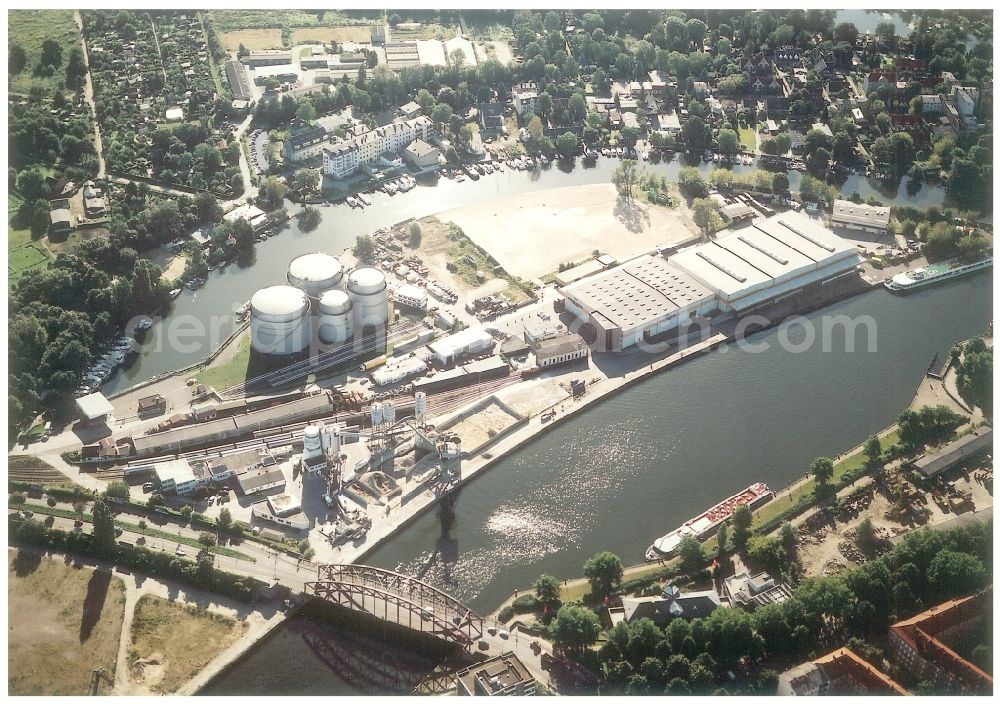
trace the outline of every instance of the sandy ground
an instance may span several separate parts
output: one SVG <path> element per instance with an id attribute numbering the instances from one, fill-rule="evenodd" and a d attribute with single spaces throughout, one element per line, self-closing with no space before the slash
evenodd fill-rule
<path id="1" fill-rule="evenodd" d="M 622 261 L 651 250 L 658 245 L 675 245 L 697 238 L 686 208 L 673 210 L 639 204 L 625 206 L 619 200 L 612 184 L 592 184 L 521 194 L 446 211 L 438 216 L 443 221 L 456 222 L 475 243 L 486 249 L 509 273 L 531 279 L 556 271 L 561 263 L 588 259 L 596 249 L 609 254 Z"/>
<path id="2" fill-rule="evenodd" d="M 497 434 L 504 432 L 518 420 L 497 403 L 492 402 L 476 413 L 462 420 L 449 428 L 449 432 L 454 432 L 462 439 L 463 449 L 468 452 L 473 452 Z"/>
<path id="3" fill-rule="evenodd" d="M 369 42 L 371 38 L 371 25 L 343 26 L 332 26 L 301 28 L 292 31 L 292 45 L 314 42 L 326 42 L 335 41 L 339 43 L 346 42 Z"/>
<path id="4" fill-rule="evenodd" d="M 237 51 L 241 43 L 250 51 L 278 48 L 282 47 L 281 32 L 280 28 L 267 28 L 263 29 L 255 29 L 239 30 L 220 33 L 220 40 L 225 48 L 229 51 Z"/>
<path id="5" fill-rule="evenodd" d="M 478 41 L 474 42 L 477 54 L 480 62 L 484 62 L 487 60 L 494 59 L 505 65 L 510 63 L 513 58 L 513 54 L 508 43 L 501 41 L 497 41 L 483 42 Z M 491 45 L 493 50 L 492 54 L 486 45 Z"/>
<path id="6" fill-rule="evenodd" d="M 170 280 L 179 278 L 183 272 L 186 264 L 186 257 L 182 254 L 174 254 L 162 248 L 156 248 L 143 255 L 147 259 L 151 261 L 159 267 L 163 271 L 162 278 Z"/>

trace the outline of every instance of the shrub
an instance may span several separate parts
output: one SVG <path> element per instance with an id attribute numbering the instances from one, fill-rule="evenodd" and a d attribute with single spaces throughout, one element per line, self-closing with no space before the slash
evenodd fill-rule
<path id="1" fill-rule="evenodd" d="M 507 606 L 499 611 L 498 616 L 498 620 L 501 622 L 506 622 L 512 619 L 515 614 L 514 610 L 511 606 Z"/>

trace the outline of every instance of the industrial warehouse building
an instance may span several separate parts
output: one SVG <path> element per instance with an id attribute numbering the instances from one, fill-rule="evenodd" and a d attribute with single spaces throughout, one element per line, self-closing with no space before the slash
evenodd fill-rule
<path id="1" fill-rule="evenodd" d="M 666 259 L 648 254 L 609 270 L 582 279 L 559 289 L 566 298 L 566 309 L 586 324 L 582 331 L 596 350 L 619 351 L 674 329 L 696 317 L 716 313 L 743 314 L 853 272 L 859 262 L 856 247 L 806 215 L 789 211 L 724 234 L 710 242 L 688 248 Z"/>
<path id="2" fill-rule="evenodd" d="M 651 337 L 670 330 L 697 315 L 704 315 L 716 307 L 710 290 L 661 257 L 646 255 L 625 264 L 575 282 L 561 289 L 566 298 L 566 309 L 586 323 L 591 332 L 593 348 L 605 351 L 617 351 L 631 347 L 646 337 Z"/>
<path id="3" fill-rule="evenodd" d="M 724 312 L 732 311 L 741 315 L 795 294 L 810 286 L 823 284 L 842 275 L 855 271 L 860 260 L 855 245 L 839 237 L 816 220 L 797 212 L 787 212 L 754 222 L 751 226 L 728 233 L 710 242 L 686 249 L 673 256 L 669 261 L 715 294 L 718 308 Z"/>
<path id="4" fill-rule="evenodd" d="M 428 345 L 434 360 L 438 365 L 445 367 L 466 356 L 475 356 L 492 351 L 495 344 L 493 337 L 482 328 L 469 328 L 440 339 Z"/>
<path id="5" fill-rule="evenodd" d="M 877 234 L 887 234 L 890 217 L 890 208 L 882 206 L 875 206 L 856 203 L 846 200 L 837 199 L 834 203 L 831 220 L 832 226 L 863 232 Z"/>
<path id="6" fill-rule="evenodd" d="M 251 435 L 256 431 L 315 418 L 334 412 L 334 404 L 330 397 L 324 393 L 238 416 L 184 426 L 173 430 L 132 438 L 136 456 L 151 456 L 177 453 L 206 446 L 210 444 Z"/>

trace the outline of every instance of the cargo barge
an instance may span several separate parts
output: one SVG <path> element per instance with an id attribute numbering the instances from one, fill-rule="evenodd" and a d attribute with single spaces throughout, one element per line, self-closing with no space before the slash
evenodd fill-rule
<path id="1" fill-rule="evenodd" d="M 752 509 L 771 500 L 774 495 L 765 483 L 755 483 L 738 493 L 720 502 L 701 514 L 685 523 L 680 527 L 656 540 L 647 550 L 645 556 L 648 561 L 656 561 L 671 557 L 684 537 L 690 536 L 700 540 L 714 533 L 722 523 L 726 521 L 739 506 L 746 505 Z"/>

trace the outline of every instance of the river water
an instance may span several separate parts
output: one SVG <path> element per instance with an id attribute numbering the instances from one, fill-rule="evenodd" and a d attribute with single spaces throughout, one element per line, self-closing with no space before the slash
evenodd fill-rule
<path id="1" fill-rule="evenodd" d="M 316 230 L 306 233 L 299 230 L 294 220 L 279 235 L 256 245 L 253 262 L 243 267 L 234 264 L 211 273 L 206 284 L 196 292 L 185 290 L 175 302 L 172 312 L 147 333 L 143 350 L 131 366 L 117 374 L 104 388 L 105 393 L 113 394 L 146 380 L 197 363 L 216 348 L 238 326 L 233 313 L 260 288 L 285 282 L 288 261 L 301 254 L 320 251 L 337 254 L 353 244 L 356 237 L 410 218 L 419 218 L 468 204 L 535 190 L 609 182 L 617 159 L 601 158 L 590 167 L 577 160 L 575 166 L 556 164 L 535 172 L 511 171 L 481 177 L 478 181 L 440 179 L 435 186 L 422 185 L 405 194 L 392 197 L 381 193 L 372 194 L 373 205 L 363 210 L 342 205 L 322 208 L 323 220 Z M 866 198 L 870 195 L 892 204 L 903 203 L 923 208 L 944 203 L 944 191 L 938 186 L 924 185 L 912 195 L 908 192 L 906 176 L 895 193 L 881 192 L 865 175 L 850 175 L 841 189 L 844 194 L 856 191 Z M 682 164 L 677 159 L 653 165 L 645 164 L 647 169 L 675 181 Z M 791 188 L 797 189 L 802 174 L 793 171 L 788 174 Z M 735 172 L 752 171 L 757 166 L 733 166 Z M 699 168 L 707 176 L 714 167 L 703 163 Z M 169 324 L 172 340 L 162 334 Z"/>
<path id="2" fill-rule="evenodd" d="M 880 288 L 807 316 L 819 329 L 824 315 L 871 316 L 877 325 L 874 349 L 869 351 L 867 332 L 855 336 L 855 352 L 848 352 L 843 333 L 832 335 L 829 352 L 819 344 L 797 354 L 779 345 L 783 335 L 795 345 L 806 335 L 802 326 L 764 331 L 751 339 L 760 353 L 727 346 L 650 378 L 590 408 L 497 464 L 460 491 L 445 522 L 438 510 L 426 513 L 364 559 L 363 563 L 403 571 L 442 587 L 481 613 L 490 611 L 515 588 L 527 588 L 541 572 L 568 579 L 580 575 L 584 561 L 598 550 L 612 550 L 628 564 L 639 562 L 652 540 L 752 482 L 765 481 L 776 491 L 802 476 L 814 456 L 841 452 L 861 442 L 872 430 L 886 426 L 907 406 L 935 353 L 945 355 L 954 342 L 984 331 L 992 318 L 992 272 L 988 272 L 898 297 Z M 288 681 L 305 682 L 310 694 L 341 692 L 344 683 L 312 655 L 304 640 L 287 631 L 259 646 L 252 659 L 238 665 L 225 676 L 225 688 L 253 694 L 281 693 Z M 264 662 L 280 676 L 259 669 Z"/>

